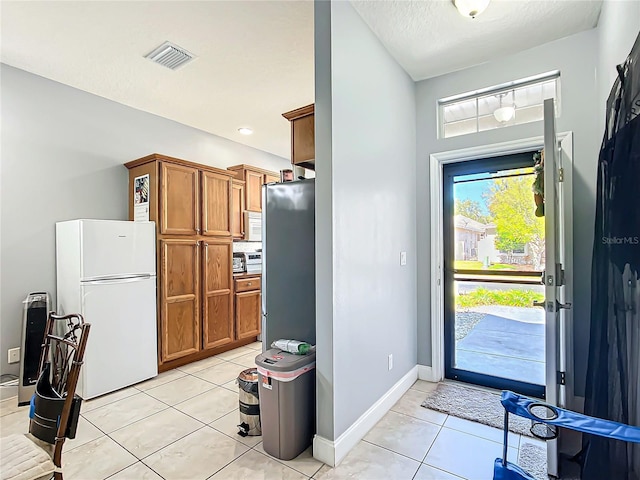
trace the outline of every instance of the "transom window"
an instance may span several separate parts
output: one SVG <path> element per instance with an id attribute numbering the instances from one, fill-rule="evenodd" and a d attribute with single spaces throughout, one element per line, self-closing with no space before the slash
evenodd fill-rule
<path id="1" fill-rule="evenodd" d="M 544 100 L 551 98 L 556 99 L 556 115 L 560 114 L 560 71 L 556 71 L 515 81 L 509 83 L 438 100 L 439 110 L 439 138 L 446 138 L 515 125 L 543 120 L 543 108 Z"/>

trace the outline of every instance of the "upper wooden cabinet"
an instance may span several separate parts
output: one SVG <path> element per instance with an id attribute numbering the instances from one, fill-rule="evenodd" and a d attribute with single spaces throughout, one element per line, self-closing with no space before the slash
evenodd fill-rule
<path id="1" fill-rule="evenodd" d="M 264 175 L 258 172 L 254 172 L 250 170 L 246 170 L 246 209 L 252 211 L 261 211 L 262 197 L 261 188 L 264 182 Z"/>
<path id="2" fill-rule="evenodd" d="M 245 186 L 245 181 L 233 180 L 232 185 L 232 237 L 235 239 L 244 239 L 244 223 L 243 212 L 245 209 L 245 196 L 244 192 Z"/>
<path id="3" fill-rule="evenodd" d="M 291 123 L 291 161 L 292 165 L 304 167 L 315 171 L 315 136 L 314 113 L 314 104 L 281 114 Z"/>
<path id="4" fill-rule="evenodd" d="M 153 154 L 125 164 L 130 171 L 129 194 L 130 207 L 129 212 L 130 221 L 136 219 L 136 199 L 135 194 L 136 180 L 149 176 L 148 193 L 148 220 L 155 221 L 158 226 L 158 235 L 201 235 L 223 237 L 232 237 L 232 180 L 235 174 L 228 170 L 219 169 L 157 154 Z"/>
<path id="5" fill-rule="evenodd" d="M 230 176 L 206 171 L 201 171 L 202 185 L 202 234 L 213 236 L 232 236 L 232 219 L 231 215 L 232 203 L 232 182 Z"/>
<path id="6" fill-rule="evenodd" d="M 280 179 L 279 175 L 270 175 L 268 174 L 264 176 L 264 182 L 265 184 L 272 183 L 276 183 L 280 181 Z"/>
<path id="7" fill-rule="evenodd" d="M 160 220 L 160 233 L 167 234 L 196 235 L 200 230 L 199 206 L 200 208 L 198 183 L 199 171 L 195 168 L 163 162 L 161 166 L 160 209 L 162 214 Z"/>
<path id="8" fill-rule="evenodd" d="M 245 209 L 249 211 L 261 212 L 262 208 L 262 184 L 269 183 L 275 181 L 279 181 L 279 174 L 248 165 L 244 165 L 229 166 L 229 170 L 237 173 L 236 178 L 245 182 L 244 188 L 245 202 Z"/>

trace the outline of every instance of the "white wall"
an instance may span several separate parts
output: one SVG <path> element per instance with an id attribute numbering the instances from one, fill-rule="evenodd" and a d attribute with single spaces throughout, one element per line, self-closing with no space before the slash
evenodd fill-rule
<path id="1" fill-rule="evenodd" d="M 316 142 L 318 167 L 316 173 L 317 249 L 317 323 L 319 392 L 318 403 L 320 409 L 327 402 L 333 402 L 333 411 L 319 411 L 319 434 L 332 440 L 337 438 L 416 365 L 416 261 L 415 228 L 416 191 L 415 175 L 415 84 L 393 59 L 348 2 L 316 2 Z M 400 251 L 407 251 L 408 265 L 400 266 Z M 394 368 L 388 371 L 388 354 L 394 354 Z M 328 139 L 330 144 L 324 145 L 317 142 Z"/>
<path id="2" fill-rule="evenodd" d="M 604 0 L 598 25 L 599 51 L 598 76 L 598 107 L 602 109 L 602 114 L 600 118 L 600 130 L 604 131 L 604 106 L 617 74 L 616 65 L 623 63 L 630 52 L 634 42 L 640 31 L 640 1 L 634 0 Z"/>
<path id="3" fill-rule="evenodd" d="M 430 291 L 431 287 L 429 185 L 429 154 L 543 135 L 542 121 L 446 139 L 437 139 L 437 99 L 554 70 L 561 70 L 561 115 L 558 120 L 558 132 L 574 131 L 573 213 L 574 217 L 574 310 L 577 393 L 583 396 L 588 337 L 590 291 L 590 271 L 594 224 L 596 168 L 598 151 L 602 133 L 597 127 L 599 120 L 604 114 L 595 101 L 597 94 L 596 77 L 598 34 L 594 29 L 468 69 L 417 83 L 417 171 L 418 193 L 417 205 L 418 283 L 418 363 L 431 366 L 431 346 Z"/>
<path id="4" fill-rule="evenodd" d="M 223 168 L 235 164 L 246 163 L 277 171 L 291 166 L 287 160 L 81 91 L 5 65 L 1 65 L 2 169 L 0 201 L 1 208 L 0 259 L 1 263 L 0 356 L 2 373 L 17 373 L 17 364 L 7 366 L 7 349 L 19 345 L 22 316 L 22 301 L 30 291 L 45 290 L 55 295 L 55 247 L 54 224 L 58 221 L 77 218 L 128 219 L 128 172 L 123 163 L 155 152 Z"/>

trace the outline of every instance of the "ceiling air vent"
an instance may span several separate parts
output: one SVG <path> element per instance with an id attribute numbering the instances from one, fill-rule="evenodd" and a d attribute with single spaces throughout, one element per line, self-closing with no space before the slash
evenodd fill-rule
<path id="1" fill-rule="evenodd" d="M 189 62 L 195 58 L 195 56 L 183 48 L 169 42 L 165 42 L 144 57 L 169 69 L 175 70 Z"/>

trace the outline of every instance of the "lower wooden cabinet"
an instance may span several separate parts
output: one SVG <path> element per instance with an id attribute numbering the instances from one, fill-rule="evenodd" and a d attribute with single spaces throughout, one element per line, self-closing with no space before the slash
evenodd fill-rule
<path id="1" fill-rule="evenodd" d="M 159 339 L 160 347 L 159 356 L 160 364 L 174 365 L 187 363 L 210 355 L 205 350 L 229 348 L 255 337 L 260 333 L 261 321 L 261 276 L 251 276 L 234 279 L 232 272 L 233 242 L 231 238 L 206 238 L 202 239 L 186 239 L 160 238 L 159 243 L 159 286 Z"/>
<path id="2" fill-rule="evenodd" d="M 195 240 L 162 239 L 160 243 L 160 326 L 159 330 L 161 349 L 160 356 L 162 361 L 170 361 L 199 351 L 201 346 L 200 307 L 200 270 L 199 265 L 200 251 L 199 242 Z"/>
<path id="3" fill-rule="evenodd" d="M 235 302 L 236 334 L 238 339 L 243 339 L 256 336 L 260 333 L 261 315 L 261 294 L 259 290 L 237 293 L 235 293 Z"/>
<path id="4" fill-rule="evenodd" d="M 203 242 L 203 286 L 203 347 L 206 349 L 218 347 L 234 342 L 233 319 L 232 311 L 233 307 L 232 276 L 232 244 L 231 239 L 213 239 Z"/>

